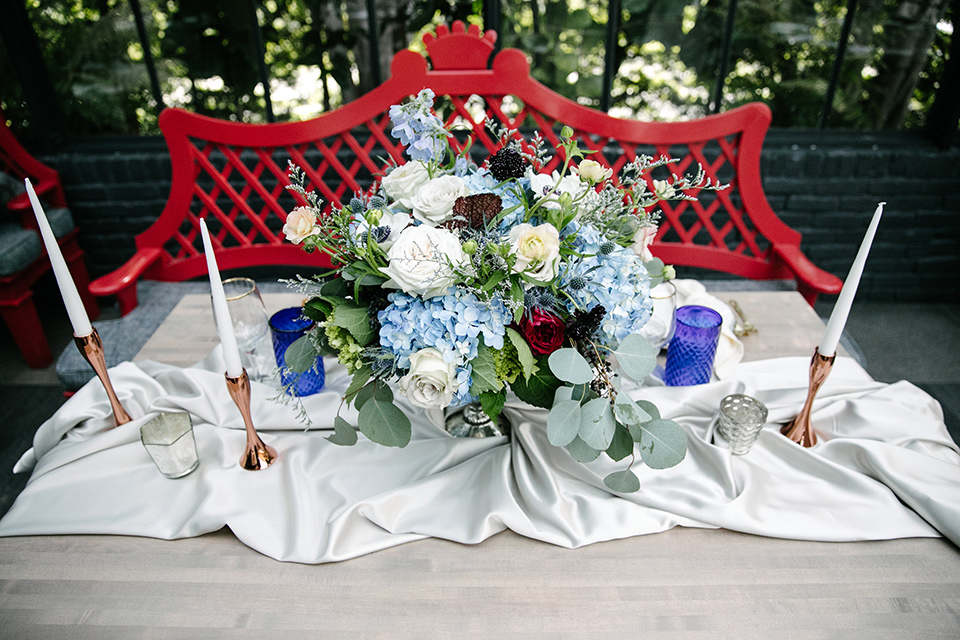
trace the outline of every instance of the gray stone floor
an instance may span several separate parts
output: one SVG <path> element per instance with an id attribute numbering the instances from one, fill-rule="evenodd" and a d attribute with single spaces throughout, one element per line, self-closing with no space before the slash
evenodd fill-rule
<path id="1" fill-rule="evenodd" d="M 954 440 L 960 442 L 960 304 L 856 302 L 847 324 L 847 330 L 865 355 L 868 371 L 877 380 L 891 382 L 906 379 L 918 385 L 939 400 L 944 410 L 946 423 Z M 25 475 L 15 476 L 11 471 L 13 464 L 30 445 L 34 432 L 64 401 L 54 368 L 31 370 L 24 365 L 5 326 L 0 326 L 0 515 L 4 514 L 27 481 Z M 55 355 L 71 343 L 72 333 L 60 300 L 54 291 L 38 294 L 37 303 Z M 833 303 L 818 303 L 816 309 L 823 318 L 829 316 Z M 116 317 L 115 311 L 106 310 L 102 318 Z"/>

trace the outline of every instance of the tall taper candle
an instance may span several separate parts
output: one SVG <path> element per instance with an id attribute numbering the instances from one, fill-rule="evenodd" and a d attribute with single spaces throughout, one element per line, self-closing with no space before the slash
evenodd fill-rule
<path id="1" fill-rule="evenodd" d="M 827 357 L 835 355 L 837 346 L 847 320 L 872 243 L 879 224 L 885 202 L 880 202 L 870 223 L 854 262 L 845 281 L 827 325 L 818 350 L 820 354 Z"/>
<path id="2" fill-rule="evenodd" d="M 61 293 L 75 336 L 79 337 L 88 336 L 92 333 L 93 329 L 73 279 L 61 253 L 59 246 L 30 180 L 26 177 L 25 186 L 39 227 L 40 233 L 52 266 L 53 271 Z"/>
<path id="3" fill-rule="evenodd" d="M 221 343 L 227 376 L 236 378 L 241 376 L 244 370 L 242 365 L 232 322 L 227 304 L 219 271 L 214 252 L 205 220 L 201 218 L 199 222 L 211 288 L 211 293 L 217 328 Z"/>

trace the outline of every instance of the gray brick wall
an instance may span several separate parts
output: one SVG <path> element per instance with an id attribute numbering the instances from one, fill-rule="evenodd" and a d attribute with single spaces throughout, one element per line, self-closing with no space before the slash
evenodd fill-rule
<path id="1" fill-rule="evenodd" d="M 898 132 L 853 133 L 776 130 L 769 134 L 764 149 L 762 173 L 768 200 L 783 221 L 803 234 L 802 248 L 814 263 L 844 279 L 878 200 L 888 202 L 858 294 L 858 299 L 880 301 L 960 301 L 960 150 L 938 151 L 920 137 Z M 134 253 L 134 237 L 149 226 L 162 210 L 169 191 L 171 171 L 164 142 L 160 137 L 77 143 L 41 159 L 59 170 L 81 234 L 79 238 L 94 278 L 118 267 Z M 680 276 L 729 277 L 720 274 L 680 270 Z"/>

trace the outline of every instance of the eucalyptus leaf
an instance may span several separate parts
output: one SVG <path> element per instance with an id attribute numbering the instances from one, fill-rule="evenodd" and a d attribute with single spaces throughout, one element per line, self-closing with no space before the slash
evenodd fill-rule
<path id="1" fill-rule="evenodd" d="M 639 407 L 645 412 L 650 415 L 652 420 L 657 420 L 661 419 L 661 415 L 656 405 L 649 401 L 645 400 L 637 400 L 636 402 Z"/>
<path id="2" fill-rule="evenodd" d="M 571 400 L 572 398 L 573 387 L 565 385 L 564 386 L 558 387 L 555 392 L 553 406 L 556 406 L 558 403 Z"/>
<path id="3" fill-rule="evenodd" d="M 309 335 L 304 335 L 289 345 L 285 352 L 284 356 L 286 367 L 292 371 L 298 373 L 303 373 L 313 367 L 316 362 L 318 355 L 310 339 Z"/>
<path id="4" fill-rule="evenodd" d="M 551 372 L 559 379 L 574 384 L 586 384 L 594 380 L 594 371 L 587 361 L 575 348 L 564 348 L 553 352 L 549 357 L 548 362 Z"/>
<path id="5" fill-rule="evenodd" d="M 521 366 L 525 380 L 529 380 L 530 375 L 533 373 L 535 366 L 535 359 L 526 341 L 520 333 L 513 328 L 507 327 L 505 332 L 518 353 L 518 360 Z"/>
<path id="6" fill-rule="evenodd" d="M 619 393 L 616 398 L 614 406 L 615 412 L 618 418 L 624 423 L 628 425 L 636 425 L 651 421 L 655 419 L 645 411 L 631 398 L 625 393 Z"/>
<path id="7" fill-rule="evenodd" d="M 352 446 L 357 443 L 358 437 L 355 428 L 351 425 L 343 417 L 336 416 L 334 422 L 334 433 L 326 438 L 331 443 L 342 446 Z"/>
<path id="8" fill-rule="evenodd" d="M 640 451 L 643 462 L 653 469 L 663 469 L 675 466 L 681 462 L 685 456 L 687 448 L 686 434 L 680 426 L 675 421 L 659 419 L 641 425 L 642 436 L 640 440 Z"/>
<path id="9" fill-rule="evenodd" d="M 409 443 L 411 436 L 411 423 L 405 414 L 392 402 L 386 402 L 376 399 L 371 399 L 363 405 L 358 414 L 358 425 L 361 432 L 373 442 L 386 446 L 404 447 Z"/>
<path id="10" fill-rule="evenodd" d="M 581 409 L 581 423 L 578 436 L 590 447 L 601 451 L 605 450 L 610 446 L 615 430 L 616 424 L 608 398 L 598 398 L 585 403 Z"/>
<path id="11" fill-rule="evenodd" d="M 372 374 L 372 370 L 367 366 L 364 367 L 355 372 L 348 387 L 344 393 L 344 397 L 348 405 L 354 400 L 355 394 L 363 387 L 364 387 Z"/>
<path id="12" fill-rule="evenodd" d="M 587 384 L 579 384 L 572 387 L 571 395 L 571 399 L 577 400 L 583 404 L 588 401 L 599 397 Z"/>
<path id="13" fill-rule="evenodd" d="M 584 463 L 592 462 L 598 458 L 602 451 L 593 448 L 588 445 L 578 436 L 569 444 L 565 447 L 574 459 L 579 462 Z"/>
<path id="14" fill-rule="evenodd" d="M 607 455 L 614 461 L 620 461 L 633 453 L 634 449 L 634 441 L 627 428 L 622 424 L 618 422 L 610 445 L 606 451 Z"/>
<path id="15" fill-rule="evenodd" d="M 604 484 L 613 491 L 620 493 L 634 493 L 640 489 L 640 482 L 636 475 L 629 469 L 616 472 L 610 474 L 604 478 Z"/>
<path id="16" fill-rule="evenodd" d="M 354 397 L 354 407 L 359 411 L 365 403 L 374 397 L 377 381 L 373 380 L 359 389 Z"/>
<path id="17" fill-rule="evenodd" d="M 579 402 L 574 400 L 564 400 L 554 406 L 550 411 L 547 418 L 547 434 L 549 442 L 555 446 L 568 446 L 579 434 L 581 423 L 581 407 Z"/>
<path id="18" fill-rule="evenodd" d="M 641 381 L 652 373 L 656 365 L 657 351 L 648 340 L 639 334 L 631 334 L 623 339 L 614 353 L 620 367 L 624 374 L 636 381 Z"/>

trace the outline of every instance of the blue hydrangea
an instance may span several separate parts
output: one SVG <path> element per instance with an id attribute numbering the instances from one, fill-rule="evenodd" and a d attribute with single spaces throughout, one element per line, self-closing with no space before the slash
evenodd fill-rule
<path id="1" fill-rule="evenodd" d="M 389 115 L 393 124 L 391 134 L 407 147 L 406 152 L 412 159 L 427 162 L 442 159 L 446 149 L 446 139 L 449 134 L 444 127 L 443 122 L 431 111 L 435 95 L 431 89 L 423 89 L 414 100 L 401 105 L 392 105 L 389 110 Z"/>
<path id="2" fill-rule="evenodd" d="M 481 335 L 485 344 L 495 349 L 502 349 L 506 325 L 512 320 L 502 302 L 496 298 L 490 303 L 481 302 L 473 294 L 458 292 L 426 300 L 398 292 L 389 295 L 390 304 L 377 315 L 380 323 L 380 345 L 395 354 L 398 369 L 409 369 L 411 353 L 433 346 L 441 352 L 445 360 L 456 365 L 458 389 L 450 406 L 460 406 L 474 400 L 469 391 L 472 381 L 472 368 L 468 362 L 476 357 Z"/>
<path id="3" fill-rule="evenodd" d="M 561 286 L 577 303 L 581 308 L 589 310 L 599 304 L 607 310 L 600 327 L 600 338 L 613 349 L 628 335 L 640 331 L 650 318 L 652 311 L 652 302 L 650 298 L 650 279 L 641 259 L 632 250 L 616 245 L 613 251 L 605 255 L 598 255 L 600 245 L 607 240 L 599 231 L 591 226 L 573 224 L 565 228 L 565 232 L 577 231 L 575 249 L 585 256 L 572 259 L 561 277 Z M 576 290 L 568 286 L 570 281 L 578 277 L 582 277 L 587 286 Z M 574 307 L 571 302 L 569 308 L 572 313 Z"/>
<path id="4" fill-rule="evenodd" d="M 434 347 L 442 353 L 445 361 L 461 365 L 476 357 L 481 335 L 486 345 L 496 349 L 502 348 L 506 325 L 511 321 L 509 315 L 500 299 L 495 299 L 489 303 L 481 302 L 473 294 L 457 291 L 453 293 L 425 300 L 399 292 L 389 294 L 390 304 L 377 315 L 380 325 L 380 344 L 394 353 L 397 358 L 397 366 L 402 369 L 409 368 L 409 355 L 424 348 Z"/>

